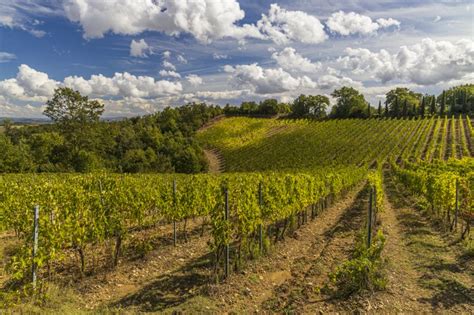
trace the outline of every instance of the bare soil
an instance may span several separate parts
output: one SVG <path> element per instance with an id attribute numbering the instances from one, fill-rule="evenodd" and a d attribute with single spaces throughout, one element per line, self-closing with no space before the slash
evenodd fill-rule
<path id="1" fill-rule="evenodd" d="M 209 164 L 209 173 L 211 173 L 215 174 L 223 172 L 225 169 L 223 158 L 219 151 L 215 149 L 204 149 L 204 153 Z"/>
<path id="2" fill-rule="evenodd" d="M 383 229 L 387 239 L 384 255 L 388 260 L 389 264 L 387 269 L 389 284 L 386 291 L 376 293 L 369 299 L 372 310 L 379 312 L 396 313 L 402 312 L 415 313 L 437 313 L 444 314 L 451 313 L 472 314 L 474 310 L 474 270 L 473 257 L 467 254 L 462 244 L 455 241 L 459 234 L 446 233 L 433 223 L 416 205 L 416 200 L 401 193 L 402 187 L 398 187 L 387 174 L 385 191 L 387 196 L 385 203 L 385 210 L 381 215 Z"/>

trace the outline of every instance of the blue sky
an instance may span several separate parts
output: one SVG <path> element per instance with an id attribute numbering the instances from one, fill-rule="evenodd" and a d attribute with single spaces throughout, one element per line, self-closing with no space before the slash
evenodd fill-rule
<path id="1" fill-rule="evenodd" d="M 374 104 L 391 88 L 405 86 L 421 92 L 438 93 L 444 88 L 457 84 L 474 82 L 474 7 L 470 1 L 339 1 L 329 0 L 319 1 L 155 0 L 58 0 L 0 0 L 0 116 L 40 117 L 46 101 L 58 86 L 68 86 L 105 103 L 107 116 L 131 116 L 151 113 L 162 108 L 197 101 L 221 104 L 268 98 L 290 101 L 300 94 L 329 94 L 336 88 L 346 85 L 359 89 Z"/>

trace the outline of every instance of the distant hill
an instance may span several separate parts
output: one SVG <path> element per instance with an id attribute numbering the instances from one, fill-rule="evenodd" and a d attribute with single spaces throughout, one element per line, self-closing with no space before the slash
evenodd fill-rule
<path id="1" fill-rule="evenodd" d="M 25 125 L 33 125 L 46 124 L 50 124 L 51 120 L 47 118 L 28 118 L 8 117 L 0 117 L 0 125 L 2 125 L 3 120 L 6 119 L 10 119 L 14 124 Z M 115 121 L 120 121 L 126 119 L 126 117 L 105 117 L 100 120 L 112 122 Z"/>

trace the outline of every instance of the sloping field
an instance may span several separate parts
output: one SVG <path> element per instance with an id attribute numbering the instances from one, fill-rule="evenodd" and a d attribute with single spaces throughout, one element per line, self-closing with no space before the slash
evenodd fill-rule
<path id="1" fill-rule="evenodd" d="M 301 169 L 310 169 L 322 166 L 371 164 L 375 161 L 381 161 L 390 157 L 417 160 L 447 159 L 452 158 L 472 157 L 472 127 L 470 119 L 451 118 L 401 119 L 353 119 L 321 121 L 261 119 L 237 117 L 220 120 L 211 127 L 197 134 L 203 144 L 220 152 L 225 162 L 226 171 L 257 171 Z"/>

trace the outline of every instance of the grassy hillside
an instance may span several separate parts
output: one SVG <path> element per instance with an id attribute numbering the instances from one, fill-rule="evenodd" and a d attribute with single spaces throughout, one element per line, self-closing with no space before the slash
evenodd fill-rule
<path id="1" fill-rule="evenodd" d="M 321 121 L 262 119 L 238 117 L 223 119 L 211 127 L 198 133 L 198 139 L 207 147 L 217 149 L 225 162 L 226 171 L 238 171 L 308 169 L 322 166 L 341 165 L 355 165 L 370 164 L 377 160 L 384 160 L 388 158 L 407 158 L 413 160 L 428 160 L 472 157 L 472 126 L 469 119 L 450 118 L 402 119 L 354 119 Z"/>

